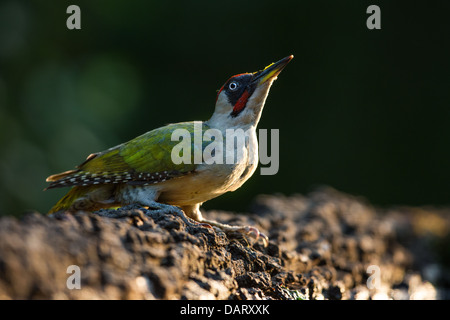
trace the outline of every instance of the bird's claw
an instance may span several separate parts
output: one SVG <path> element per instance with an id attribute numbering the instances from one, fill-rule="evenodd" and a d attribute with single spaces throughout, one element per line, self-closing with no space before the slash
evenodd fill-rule
<path id="1" fill-rule="evenodd" d="M 197 222 L 197 225 L 203 227 L 213 229 L 213 228 L 210 224 L 206 223 Z"/>
<path id="2" fill-rule="evenodd" d="M 269 238 L 263 233 L 259 231 L 256 227 L 250 226 L 232 226 L 224 224 L 219 223 L 215 221 L 206 220 L 206 222 L 198 222 L 198 225 L 204 227 L 212 228 L 213 226 L 221 230 L 227 234 L 239 233 L 247 236 L 257 241 L 261 240 L 264 247 L 267 247 L 269 243 Z"/>
<path id="3" fill-rule="evenodd" d="M 269 239 L 265 234 L 261 232 L 255 227 L 250 226 L 246 226 L 244 227 L 243 228 L 243 233 L 247 234 L 249 236 L 254 239 L 258 242 L 260 239 L 262 242 L 264 247 L 267 247 L 269 243 Z"/>

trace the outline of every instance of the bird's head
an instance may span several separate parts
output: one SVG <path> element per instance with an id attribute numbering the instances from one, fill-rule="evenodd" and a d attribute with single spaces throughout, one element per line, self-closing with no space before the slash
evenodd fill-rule
<path id="1" fill-rule="evenodd" d="M 260 118 L 263 107 L 270 88 L 274 80 L 276 80 L 278 75 L 283 69 L 292 59 L 293 54 L 279 61 L 268 66 L 264 69 L 253 73 L 249 73 L 239 74 L 232 77 L 222 86 L 217 95 L 215 111 L 211 119 L 208 121 L 211 126 L 216 128 L 225 127 L 244 127 L 250 125 L 256 126 Z"/>

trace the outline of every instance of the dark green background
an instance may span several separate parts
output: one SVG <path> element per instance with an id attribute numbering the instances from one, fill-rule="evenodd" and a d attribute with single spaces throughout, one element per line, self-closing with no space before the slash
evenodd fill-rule
<path id="1" fill-rule="evenodd" d="M 217 90 L 233 74 L 255 71 L 292 53 L 296 56 L 272 87 L 259 128 L 280 129 L 280 170 L 276 176 L 261 176 L 258 171 L 241 189 L 206 203 L 205 208 L 245 210 L 253 197 L 260 193 L 306 193 L 317 185 L 326 184 L 343 191 L 364 196 L 376 205 L 450 205 L 450 179 L 450 59 L 448 1 L 186 1 L 6 1 L 0 2 L 0 214 L 20 214 L 29 209 L 46 212 L 68 189 L 43 191 L 47 175 L 70 169 L 84 160 L 88 154 L 106 149 L 167 123 L 194 120 L 207 120 L 212 114 Z M 82 30 L 66 29 L 66 7 L 71 4 L 80 5 Z M 381 7 L 382 30 L 368 30 L 366 9 L 372 3 Z"/>

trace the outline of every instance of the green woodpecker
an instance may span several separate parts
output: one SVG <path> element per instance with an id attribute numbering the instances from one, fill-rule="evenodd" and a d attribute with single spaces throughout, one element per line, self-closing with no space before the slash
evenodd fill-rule
<path id="1" fill-rule="evenodd" d="M 270 87 L 281 71 L 292 59 L 291 55 L 257 72 L 240 74 L 231 77 L 218 92 L 216 100 L 215 110 L 211 118 L 200 125 L 201 130 L 215 129 L 226 135 L 226 129 L 241 129 L 248 133 L 244 144 L 236 147 L 241 150 L 233 150 L 242 155 L 236 163 L 212 163 L 189 161 L 176 164 L 172 157 L 173 148 L 180 142 L 171 136 L 175 130 L 182 129 L 191 134 L 194 142 L 194 130 L 196 122 L 187 122 L 172 124 L 150 131 L 134 139 L 105 151 L 89 155 L 85 161 L 75 169 L 49 176 L 46 181 L 51 183 L 47 189 L 72 186 L 72 188 L 49 212 L 86 210 L 93 211 L 105 208 L 136 204 L 165 213 L 176 212 L 182 215 L 181 208 L 187 216 L 197 221 L 220 228 L 225 232 L 236 231 L 244 233 L 255 238 L 261 237 L 266 244 L 267 238 L 254 227 L 242 226 L 231 226 L 203 218 L 200 209 L 202 203 L 230 191 L 238 189 L 256 170 L 258 159 L 258 146 L 256 130 Z M 202 141 L 200 146 L 192 144 L 192 150 L 206 148 L 207 144 Z"/>

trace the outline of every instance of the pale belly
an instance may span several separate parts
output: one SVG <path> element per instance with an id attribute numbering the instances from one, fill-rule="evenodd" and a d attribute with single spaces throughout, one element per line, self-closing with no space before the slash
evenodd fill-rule
<path id="1" fill-rule="evenodd" d="M 165 182 L 159 185 L 160 194 L 157 200 L 164 203 L 181 206 L 192 205 L 204 202 L 219 196 L 229 191 L 233 191 L 240 187 L 255 171 L 257 164 L 249 165 L 245 164 L 229 165 L 203 165 L 195 173 L 182 177 L 173 179 Z"/>

